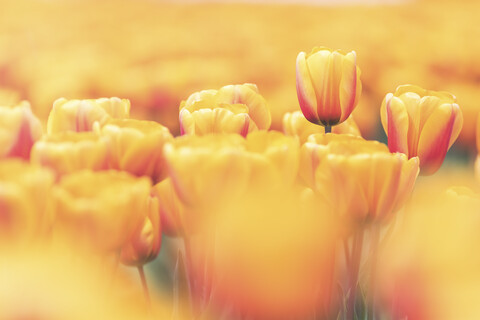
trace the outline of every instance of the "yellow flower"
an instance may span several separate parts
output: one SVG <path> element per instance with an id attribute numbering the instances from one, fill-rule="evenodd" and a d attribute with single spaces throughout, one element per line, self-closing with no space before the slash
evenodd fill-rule
<path id="1" fill-rule="evenodd" d="M 161 229 L 161 225 L 157 198 L 150 198 L 148 201 L 148 213 L 142 224 L 141 223 L 127 243 L 122 248 L 120 256 L 120 260 L 123 264 L 141 266 L 155 259 L 160 251 L 162 234 Z"/>
<path id="2" fill-rule="evenodd" d="M 0 106 L 0 158 L 9 157 L 17 157 L 29 160 L 32 145 L 42 136 L 42 127 L 40 122 L 31 111 L 30 104 L 24 101 L 14 107 Z"/>
<path id="3" fill-rule="evenodd" d="M 54 175 L 50 170 L 18 160 L 11 159 L 0 161 L 0 243 L 3 247 L 4 244 L 10 245 L 19 242 L 38 240 L 39 237 L 49 232 L 53 222 L 53 218 L 50 203 L 50 192 L 54 182 Z"/>
<path id="4" fill-rule="evenodd" d="M 291 113 L 286 113 L 283 118 L 283 130 L 285 134 L 293 136 L 297 136 L 302 144 L 306 142 L 309 135 L 316 133 L 325 133 L 324 127 L 318 126 L 313 124 L 306 119 L 300 111 L 296 111 Z M 358 136 L 361 136 L 359 129 L 355 121 L 351 115 L 347 120 L 340 124 L 332 128 L 332 132 L 338 134 L 350 134 Z"/>
<path id="5" fill-rule="evenodd" d="M 256 85 L 252 84 L 244 84 L 242 85 L 231 85 L 225 86 L 217 90 L 205 90 L 192 94 L 186 101 L 182 101 L 180 108 L 180 128 L 182 134 L 192 134 L 201 135 L 211 133 L 237 133 L 244 136 L 250 132 L 259 129 L 268 129 L 271 124 L 271 114 L 265 100 L 258 92 Z"/>
<path id="6" fill-rule="evenodd" d="M 347 217 L 349 222 L 379 222 L 388 220 L 389 216 L 403 204 L 412 191 L 418 172 L 418 158 L 407 159 L 406 155 L 399 153 L 390 153 L 385 145 L 375 141 L 367 141 L 351 135 L 316 134 L 309 136 L 309 141 L 302 146 L 301 157 L 301 175 L 308 184 L 329 202 L 336 209 L 340 216 Z"/>
<path id="7" fill-rule="evenodd" d="M 31 156 L 31 162 L 52 168 L 58 175 L 62 175 L 83 169 L 90 169 L 95 171 L 108 169 L 108 139 L 92 132 L 59 132 L 59 133 L 45 136 L 33 146 Z"/>
<path id="8" fill-rule="evenodd" d="M 63 176 L 54 194 L 56 213 L 58 217 L 59 227 L 58 232 L 70 235 L 73 240 L 100 250 L 118 250 L 130 239 L 137 228 L 144 220 L 148 212 L 151 184 L 149 178 L 137 178 L 125 172 L 111 171 L 94 172 L 86 170 Z"/>
<path id="9" fill-rule="evenodd" d="M 101 135 L 108 138 L 109 142 L 110 158 L 110 168 L 112 169 L 128 171 L 132 174 L 139 176 L 145 175 L 151 177 L 153 181 L 161 181 L 166 175 L 165 161 L 163 154 L 163 147 L 165 143 L 171 141 L 173 137 L 167 128 L 155 122 L 129 119 L 110 119 L 99 131 Z"/>
<path id="10" fill-rule="evenodd" d="M 52 109 L 49 115 L 47 125 L 47 133 L 50 134 L 59 132 L 70 131 L 80 132 L 85 131 L 92 131 L 93 125 L 96 121 L 103 123 L 110 118 L 117 118 L 121 119 L 129 117 L 130 108 L 130 104 L 129 100 L 116 98 L 106 98 L 82 100 L 68 100 L 64 98 L 60 98 L 55 101 Z"/>
<path id="11" fill-rule="evenodd" d="M 391 152 L 402 152 L 410 158 L 418 156 L 420 160 L 421 175 L 430 175 L 436 172 L 440 167 L 448 150 L 458 137 L 462 128 L 463 116 L 454 96 L 450 93 L 425 90 L 419 87 L 410 85 L 398 86 L 395 92 L 387 94 L 382 104 L 381 111 L 382 125 L 388 137 L 388 145 Z"/>
<path id="12" fill-rule="evenodd" d="M 331 126 L 339 124 L 347 119 L 356 106 L 360 97 L 362 88 L 360 77 L 360 69 L 356 66 L 356 52 L 344 53 L 340 51 L 333 51 L 330 49 L 322 47 L 318 48 L 314 48 L 310 54 L 304 52 L 300 52 L 297 57 L 296 64 L 296 83 L 298 100 L 302 111 L 307 120 L 318 125 Z"/>

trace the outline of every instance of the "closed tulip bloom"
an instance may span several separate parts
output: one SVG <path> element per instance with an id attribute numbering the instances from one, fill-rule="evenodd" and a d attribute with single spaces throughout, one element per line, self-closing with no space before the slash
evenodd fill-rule
<path id="1" fill-rule="evenodd" d="M 109 165 L 111 169 L 121 170 L 126 171 L 137 176 L 147 176 L 151 177 L 153 181 L 159 181 L 165 178 L 166 174 L 166 166 L 163 154 L 163 146 L 168 142 L 172 141 L 173 137 L 167 128 L 153 121 L 148 121 L 129 119 L 110 119 L 99 131 L 101 136 L 108 138 L 110 157 Z"/>
<path id="2" fill-rule="evenodd" d="M 141 266 L 153 260 L 157 257 L 161 247 L 161 238 L 162 234 L 161 229 L 161 224 L 158 205 L 158 198 L 150 198 L 148 201 L 148 213 L 143 222 L 136 230 L 125 246 L 121 249 L 120 260 L 123 264 L 128 265 Z"/>
<path id="3" fill-rule="evenodd" d="M 40 121 L 32 112 L 29 103 L 24 101 L 14 107 L 0 106 L 0 158 L 9 157 L 16 157 L 28 160 L 30 157 L 31 146 L 42 136 L 42 127 Z"/>
<path id="4" fill-rule="evenodd" d="M 181 102 L 180 109 L 180 121 L 182 134 L 186 133 L 191 134 L 203 134 L 212 132 L 223 133 L 238 133 L 244 135 L 256 129 L 269 129 L 271 124 L 271 114 L 265 99 L 259 94 L 257 86 L 249 83 L 241 85 L 228 85 L 223 87 L 218 90 L 205 90 L 193 94 L 186 100 Z"/>
<path id="5" fill-rule="evenodd" d="M 22 243 L 39 240 L 39 237 L 48 233 L 52 227 L 53 219 L 50 202 L 50 192 L 54 182 L 54 174 L 50 170 L 15 159 L 0 161 L 0 245 L 6 244 L 11 245 L 14 243 Z"/>
<path id="6" fill-rule="evenodd" d="M 92 132 L 83 132 L 79 133 L 73 132 L 64 132 L 51 135 L 44 136 L 43 139 L 37 142 L 32 149 L 31 161 L 53 169 L 59 176 L 84 169 L 89 169 L 97 171 L 108 169 L 108 139 Z"/>
<path id="7" fill-rule="evenodd" d="M 293 136 L 297 136 L 302 144 L 306 142 L 309 135 L 316 133 L 325 133 L 325 128 L 311 123 L 305 118 L 301 111 L 297 111 L 290 113 L 286 113 L 283 118 L 283 132 L 288 135 Z M 346 121 L 332 128 L 332 132 L 338 134 L 350 134 L 358 136 L 361 136 L 359 129 L 353 117 L 349 117 Z"/>
<path id="8" fill-rule="evenodd" d="M 387 94 L 382 104 L 381 113 L 382 125 L 388 137 L 388 145 L 391 152 L 400 152 L 405 154 L 410 158 L 418 156 L 422 175 L 430 175 L 436 172 L 440 167 L 448 150 L 456 140 L 462 128 L 463 116 L 454 96 L 450 93 L 425 90 L 419 87 L 411 85 L 398 86 L 396 92 Z"/>
<path id="9" fill-rule="evenodd" d="M 304 52 L 300 52 L 297 57 L 296 64 L 296 84 L 298 100 L 302 111 L 307 120 L 315 124 L 325 126 L 333 126 L 341 123 L 345 121 L 353 111 L 357 104 L 361 94 L 362 86 L 360 78 L 360 70 L 357 66 L 355 52 L 344 53 L 340 51 L 334 51 L 323 47 L 318 48 L 314 48 L 309 55 Z"/>
<path id="10" fill-rule="evenodd" d="M 47 125 L 47 133 L 50 134 L 59 132 L 70 131 L 80 132 L 85 131 L 92 131 L 93 125 L 97 121 L 102 124 L 110 118 L 116 118 L 121 119 L 129 117 L 130 107 L 130 101 L 126 99 L 112 98 L 107 98 L 80 100 L 68 100 L 64 98 L 60 98 L 55 101 L 52 109 L 49 115 Z"/>
<path id="11" fill-rule="evenodd" d="M 132 236 L 135 231 L 144 220 L 149 210 L 149 206 L 151 182 L 148 178 L 137 178 L 125 172 L 111 171 L 96 172 L 85 170 L 66 175 L 62 178 L 54 194 L 57 219 L 58 232 L 68 235 L 79 244 L 83 242 L 85 246 L 94 248 L 101 251 L 109 251 L 121 249 Z"/>
<path id="12" fill-rule="evenodd" d="M 409 159 L 402 153 L 390 153 L 385 145 L 375 141 L 368 141 L 350 135 L 316 134 L 309 137 L 309 141 L 303 146 L 302 163 L 308 167 L 304 175 L 306 181 L 313 184 L 313 189 L 331 203 L 332 207 L 336 209 L 340 216 L 346 217 L 348 222 L 357 223 L 382 222 L 388 220 L 392 213 L 401 207 L 412 191 L 419 169 L 419 162 L 417 157 Z M 310 160 L 310 169 L 307 165 Z"/>

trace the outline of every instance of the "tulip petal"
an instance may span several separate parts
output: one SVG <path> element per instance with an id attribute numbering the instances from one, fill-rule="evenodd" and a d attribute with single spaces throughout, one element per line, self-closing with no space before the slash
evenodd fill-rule
<path id="1" fill-rule="evenodd" d="M 296 64 L 296 86 L 297 94 L 301 110 L 305 117 L 312 123 L 319 124 L 319 121 L 317 113 L 317 100 L 312 80 L 309 69 L 307 65 L 305 52 L 300 52 L 297 57 Z"/>
<path id="2" fill-rule="evenodd" d="M 409 130 L 409 118 L 407 110 L 405 106 L 401 100 L 391 94 L 387 94 L 386 98 L 381 110 L 382 114 L 382 123 L 388 137 L 388 145 L 390 152 L 401 152 L 409 156 L 409 151 L 407 138 Z"/>
<path id="3" fill-rule="evenodd" d="M 348 118 L 355 107 L 361 93 L 361 82 L 357 73 L 356 58 L 355 52 L 351 52 L 347 54 L 343 60 L 342 66 L 341 79 L 339 89 L 341 111 L 341 115 L 340 122 L 344 121 Z"/>

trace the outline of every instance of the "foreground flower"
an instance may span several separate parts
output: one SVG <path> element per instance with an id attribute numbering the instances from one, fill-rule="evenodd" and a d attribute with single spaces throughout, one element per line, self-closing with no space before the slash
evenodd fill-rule
<path id="1" fill-rule="evenodd" d="M 49 115 L 47 125 L 47 133 L 50 134 L 59 132 L 70 131 L 80 132 L 85 131 L 91 131 L 95 122 L 103 123 L 110 118 L 116 118 L 121 119 L 129 117 L 130 108 L 130 104 L 129 100 L 116 98 L 106 98 L 82 100 L 68 100 L 64 98 L 60 98 L 55 101 L 52 109 Z"/>
<path id="2" fill-rule="evenodd" d="M 163 153 L 163 145 L 173 139 L 169 129 L 155 122 L 129 119 L 111 119 L 99 131 L 101 135 L 108 138 L 110 155 L 109 163 L 110 169 L 122 170 L 138 176 L 147 176 L 151 177 L 153 181 L 159 181 L 165 178 L 166 174 L 166 168 Z"/>
<path id="3" fill-rule="evenodd" d="M 130 239 L 137 228 L 144 220 L 148 212 L 151 186 L 150 180 L 146 178 L 137 178 L 125 172 L 109 171 L 95 172 L 84 170 L 63 177 L 54 193 L 56 205 L 56 213 L 58 217 L 58 232 L 71 236 L 78 243 L 83 243 L 87 246 L 105 251 L 120 249 Z"/>
<path id="4" fill-rule="evenodd" d="M 73 132 L 64 132 L 45 136 L 33 146 L 31 158 L 32 162 L 51 168 L 60 176 L 65 174 L 70 173 L 84 169 L 89 169 L 97 171 L 108 169 L 108 139 L 91 132 L 83 132 L 79 133 Z"/>
<path id="5" fill-rule="evenodd" d="M 360 97 L 362 88 L 360 77 L 360 70 L 356 64 L 356 53 L 353 51 L 348 53 L 344 53 L 340 51 L 333 51 L 327 48 L 321 47 L 319 48 L 314 48 L 309 55 L 304 52 L 300 52 L 297 57 L 296 64 L 296 84 L 298 100 L 302 111 L 307 120 L 318 125 L 327 126 L 333 126 L 341 123 L 347 119 L 356 106 Z"/>
<path id="6" fill-rule="evenodd" d="M 146 217 L 143 222 L 137 229 L 127 243 L 121 250 L 120 259 L 121 262 L 126 265 L 130 265 L 141 266 L 155 259 L 160 251 L 161 243 L 161 236 L 162 236 L 158 202 L 156 198 L 150 198 L 148 201 L 148 212 Z"/>
<path id="7" fill-rule="evenodd" d="M 325 128 L 317 125 L 315 125 L 308 121 L 299 110 L 291 113 L 286 113 L 283 118 L 283 130 L 285 134 L 293 136 L 297 136 L 302 144 L 306 142 L 309 135 L 316 133 L 325 133 Z M 332 128 L 332 132 L 338 134 L 350 134 L 358 136 L 361 136 L 359 129 L 353 117 L 349 117 L 346 121 Z"/>
<path id="8" fill-rule="evenodd" d="M 42 136 L 42 127 L 39 120 L 32 112 L 29 103 L 24 101 L 14 107 L 0 106 L 0 158 L 9 157 L 18 157 L 28 160 L 30 157 L 31 146 Z"/>
<path id="9" fill-rule="evenodd" d="M 436 172 L 440 167 L 448 150 L 456 140 L 462 128 L 463 116 L 454 96 L 450 93 L 425 90 L 417 86 L 409 85 L 398 86 L 395 92 L 387 94 L 382 104 L 381 113 L 382 125 L 388 137 L 388 145 L 391 152 L 402 152 L 410 158 L 418 156 L 420 160 L 421 175 L 430 175 Z"/>
<path id="10" fill-rule="evenodd" d="M 302 146 L 301 155 L 301 176 L 305 182 L 331 203 L 339 215 L 347 218 L 347 223 L 385 222 L 405 201 L 412 191 L 418 172 L 419 161 L 416 157 L 409 160 L 404 154 L 399 153 L 391 154 L 385 145 L 375 141 L 367 141 L 351 135 L 317 134 L 309 136 L 309 141 Z"/>
<path id="11" fill-rule="evenodd" d="M 50 170 L 18 160 L 12 159 L 0 161 L 0 245 L 8 244 L 10 246 L 15 243 L 22 242 L 36 241 L 43 235 L 49 232 L 52 226 L 53 220 L 50 204 L 50 192 L 54 182 L 54 174 Z"/>
<path id="12" fill-rule="evenodd" d="M 242 85 L 231 85 L 225 86 L 217 90 L 205 90 L 192 94 L 186 101 L 182 101 L 180 108 L 180 128 L 182 134 L 191 134 L 202 135 L 210 133 L 237 133 L 244 136 L 250 132 L 259 129 L 268 129 L 271 124 L 271 116 L 270 111 L 265 100 L 259 93 L 255 84 L 244 84 Z"/>

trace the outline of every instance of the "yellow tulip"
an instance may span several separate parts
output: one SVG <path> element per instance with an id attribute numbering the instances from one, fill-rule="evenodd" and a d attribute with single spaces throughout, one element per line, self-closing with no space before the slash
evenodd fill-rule
<path id="1" fill-rule="evenodd" d="M 157 198 L 152 198 L 148 200 L 148 212 L 142 224 L 141 223 L 132 236 L 127 243 L 127 244 L 122 247 L 120 257 L 120 261 L 126 265 L 130 265 L 141 266 L 155 259 L 160 251 L 162 238 L 161 225 Z"/>
<path id="2" fill-rule="evenodd" d="M 449 93 L 425 90 L 417 86 L 406 85 L 398 87 L 394 93 L 387 94 L 382 104 L 381 113 L 382 125 L 388 137 L 388 145 L 391 152 L 402 152 L 410 158 L 418 156 L 420 160 L 421 175 L 430 175 L 436 172 L 440 167 L 448 150 L 456 140 L 462 128 L 463 116 L 460 108 L 456 103 L 456 97 Z"/>
<path id="3" fill-rule="evenodd" d="M 50 170 L 15 159 L 9 159 L 0 161 L 0 246 L 6 244 L 9 246 L 14 243 L 18 243 L 34 241 L 38 240 L 42 236 L 49 232 L 52 226 L 53 219 L 50 202 L 50 192 L 54 182 L 54 174 Z"/>
<path id="4" fill-rule="evenodd" d="M 123 170 L 135 175 L 140 176 L 145 175 L 151 177 L 153 181 L 159 181 L 165 178 L 166 174 L 165 160 L 163 154 L 163 145 L 173 139 L 169 129 L 155 122 L 129 119 L 110 119 L 99 131 L 101 135 L 108 138 L 109 142 L 110 158 L 110 169 Z"/>
<path id="5" fill-rule="evenodd" d="M 306 142 L 309 135 L 316 133 L 325 133 L 325 128 L 311 123 L 304 117 L 301 111 L 297 111 L 290 113 L 286 113 L 283 118 L 283 132 L 288 135 L 293 136 L 297 136 L 302 144 Z M 338 134 L 350 134 L 358 136 L 362 136 L 355 121 L 351 115 L 347 120 L 336 126 L 332 128 L 332 132 Z"/>
<path id="6" fill-rule="evenodd" d="M 333 126 L 341 123 L 345 121 L 353 111 L 357 104 L 361 94 L 362 86 L 360 78 L 360 70 L 357 66 L 356 59 L 356 54 L 354 51 L 347 53 L 322 47 L 318 48 L 314 48 L 309 55 L 304 52 L 300 52 L 297 57 L 296 64 L 296 84 L 298 100 L 302 111 L 306 119 L 315 124 L 325 126 Z"/>
<path id="7" fill-rule="evenodd" d="M 85 131 L 91 131 L 95 122 L 103 123 L 110 118 L 116 118 L 121 119 L 129 117 L 130 107 L 130 103 L 128 99 L 111 98 L 107 98 L 80 100 L 68 100 L 64 98 L 60 98 L 55 101 L 52 109 L 49 115 L 47 125 L 47 133 L 50 134 L 59 132 L 70 131 L 80 132 Z"/>
<path id="8" fill-rule="evenodd" d="M 31 161 L 53 169 L 59 175 L 70 173 L 83 169 L 90 169 L 95 171 L 108 169 L 108 139 L 100 136 L 92 132 L 61 132 L 59 133 L 45 136 L 33 146 L 31 156 Z"/>
<path id="9" fill-rule="evenodd" d="M 57 229 L 60 234 L 64 233 L 71 236 L 73 240 L 103 251 L 117 250 L 124 246 L 132 236 L 134 232 L 144 220 L 148 212 L 150 195 L 151 181 L 147 178 L 137 178 L 125 172 L 111 171 L 94 172 L 85 170 L 63 176 L 54 194 L 56 212 L 59 229 Z"/>
<path id="10" fill-rule="evenodd" d="M 271 116 L 270 111 L 265 100 L 259 93 L 255 84 L 244 84 L 242 85 L 231 85 L 225 86 L 217 90 L 205 90 L 192 94 L 186 101 L 182 101 L 180 108 L 180 128 L 182 134 L 192 134 L 201 135 L 211 133 L 238 133 L 244 136 L 250 132 L 259 129 L 268 129 L 271 124 Z"/>
<path id="11" fill-rule="evenodd" d="M 388 220 L 389 216 L 403 204 L 412 191 L 418 172 L 419 161 L 416 157 L 409 160 L 404 154 L 399 153 L 391 154 L 385 145 L 375 141 L 367 141 L 351 135 L 315 134 L 309 137 L 309 141 L 302 146 L 301 157 L 301 175 L 308 184 L 329 202 L 341 216 L 346 217 L 348 221 L 355 223 L 381 222 Z"/>
<path id="12" fill-rule="evenodd" d="M 30 157 L 31 146 L 42 136 L 42 127 L 40 122 L 36 116 L 32 113 L 29 103 L 24 101 L 17 105 L 12 107 L 0 106 L 0 158 L 9 157 L 18 157 L 28 160 Z"/>

